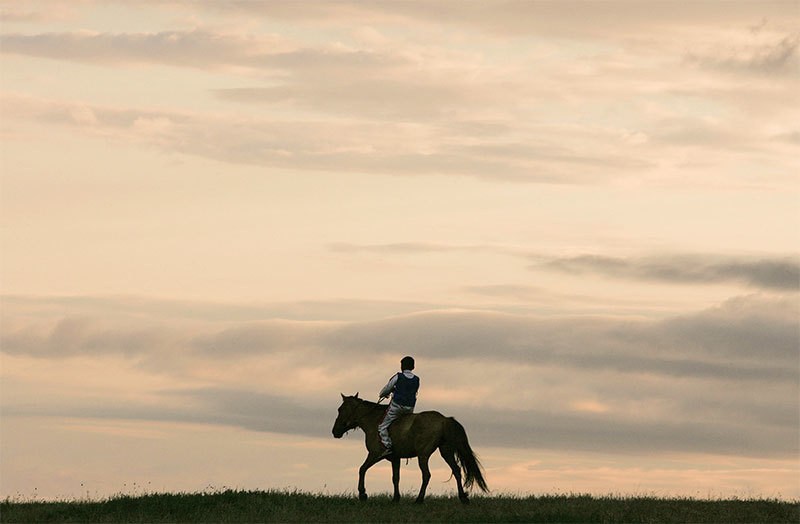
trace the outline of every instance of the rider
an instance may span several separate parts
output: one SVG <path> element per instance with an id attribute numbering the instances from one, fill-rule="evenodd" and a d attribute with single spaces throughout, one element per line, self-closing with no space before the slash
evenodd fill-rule
<path id="1" fill-rule="evenodd" d="M 380 400 L 388 397 L 392 392 L 392 399 L 382 420 L 379 424 L 379 433 L 384 450 L 381 457 L 386 456 L 392 453 L 392 444 L 388 433 L 388 429 L 392 421 L 402 414 L 413 412 L 420 383 L 419 377 L 415 376 L 412 371 L 416 365 L 412 356 L 406 356 L 401 361 L 401 372 L 393 376 L 379 394 Z"/>

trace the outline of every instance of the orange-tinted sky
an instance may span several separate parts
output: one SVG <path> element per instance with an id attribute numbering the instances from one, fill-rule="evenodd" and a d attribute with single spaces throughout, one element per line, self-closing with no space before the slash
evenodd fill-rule
<path id="1" fill-rule="evenodd" d="M 416 356 L 422 382 L 418 410 L 435 409 L 463 421 L 495 491 L 629 493 L 800 497 L 798 388 L 799 156 L 800 10 L 796 2 L 87 2 L 2 2 L 0 52 L 2 373 L 0 496 L 100 496 L 137 490 L 200 490 L 213 486 L 353 491 L 363 452 L 361 437 L 330 438 L 340 392 L 373 398 L 407 353 Z M 390 489 L 388 469 L 378 466 L 368 474 L 368 491 Z M 402 489 L 412 492 L 420 483 L 414 464 L 403 468 Z M 434 481 L 449 477 L 441 460 L 433 465 Z M 451 492 L 452 482 L 431 484 L 433 492 Z"/>

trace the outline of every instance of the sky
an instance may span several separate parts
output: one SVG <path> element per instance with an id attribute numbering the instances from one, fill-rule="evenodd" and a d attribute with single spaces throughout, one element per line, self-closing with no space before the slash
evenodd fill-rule
<path id="1" fill-rule="evenodd" d="M 800 498 L 800 154 L 800 3 L 788 2 L 518 2 L 60 1 L 0 1 L 0 249 L 0 497 L 99 498 L 117 493 L 294 488 L 323 493 L 354 493 L 365 451 L 360 431 L 336 441 L 330 434 L 342 393 L 374 400 L 404 355 L 414 355 L 421 382 L 417 411 L 436 410 L 463 422 L 493 493 L 579 493 L 671 496 Z M 430 493 L 455 493 L 445 462 L 433 457 Z M 391 490 L 390 467 L 379 464 L 367 474 L 368 493 Z M 418 490 L 420 473 L 413 460 L 401 469 L 401 491 Z"/>

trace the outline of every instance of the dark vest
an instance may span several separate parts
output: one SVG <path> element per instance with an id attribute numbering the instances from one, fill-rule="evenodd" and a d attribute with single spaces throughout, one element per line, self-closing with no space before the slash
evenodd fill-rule
<path id="1" fill-rule="evenodd" d="M 416 402 L 416 395 L 420 385 L 419 377 L 415 376 L 411 379 L 407 378 L 403 373 L 398 373 L 397 378 L 398 376 L 394 389 L 392 401 L 403 406 L 414 407 Z"/>

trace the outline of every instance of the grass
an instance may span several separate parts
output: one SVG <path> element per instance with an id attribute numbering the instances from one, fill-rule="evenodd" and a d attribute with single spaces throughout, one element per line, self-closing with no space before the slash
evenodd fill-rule
<path id="1" fill-rule="evenodd" d="M 586 495 L 501 496 L 475 497 L 470 505 L 464 506 L 454 497 L 430 496 L 423 505 L 415 505 L 412 498 L 406 498 L 398 503 L 392 503 L 388 495 L 375 495 L 364 503 L 349 495 L 334 496 L 293 491 L 246 491 L 228 490 L 211 493 L 148 494 L 140 496 L 117 496 L 98 501 L 64 501 L 42 502 L 5 499 L 0 504 L 0 522 L 438 522 L 624 522 L 628 523 L 709 522 L 731 523 L 738 522 L 800 522 L 800 503 L 766 499 L 703 500 L 699 499 L 614 496 L 594 497 Z"/>

